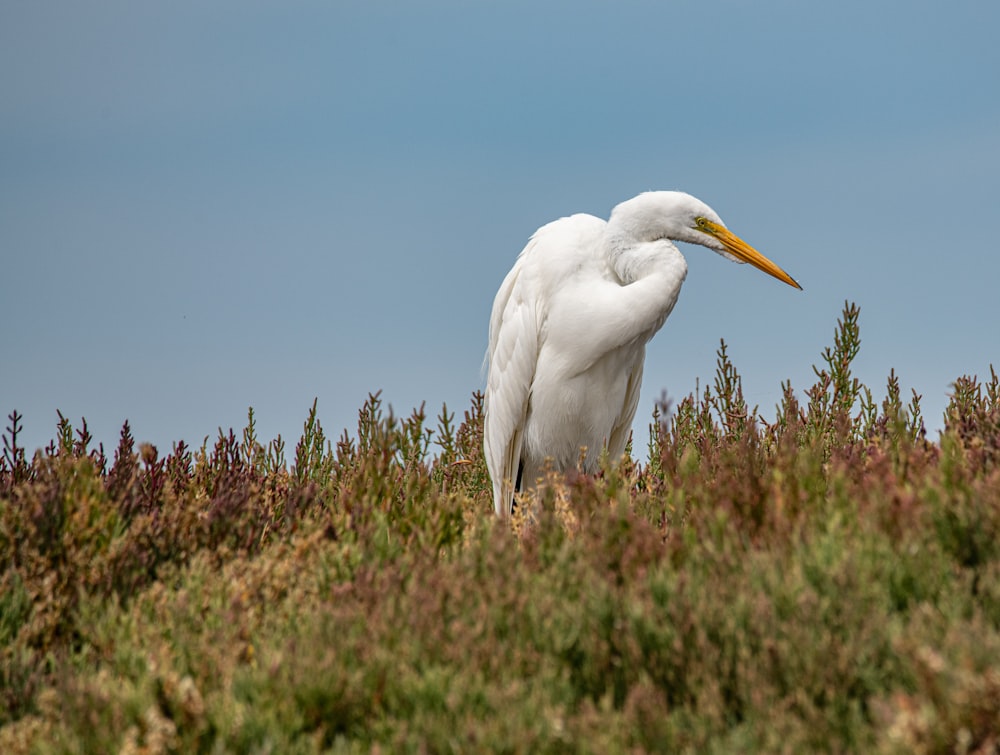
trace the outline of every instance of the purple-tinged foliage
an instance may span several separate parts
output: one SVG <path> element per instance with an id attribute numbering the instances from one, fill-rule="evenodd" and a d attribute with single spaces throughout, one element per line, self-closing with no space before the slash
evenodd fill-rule
<path id="1" fill-rule="evenodd" d="M 434 423 L 422 408 L 398 418 L 372 393 L 360 410 L 357 428 L 328 441 L 313 403 L 289 465 L 283 440 L 259 441 L 252 409 L 243 432 L 224 431 L 197 450 L 178 442 L 168 455 L 135 440 L 126 422 L 110 465 L 82 422 L 78 431 L 60 413 L 56 440 L 30 461 L 18 445 L 22 417 L 10 414 L 0 472 L 0 751 L 157 752 L 274 751 L 734 751 L 997 752 L 1000 736 L 1000 379 L 958 378 L 938 441 L 927 440 L 917 393 L 907 402 L 893 372 L 881 402 L 850 373 L 860 345 L 858 308 L 848 304 L 814 382 L 801 399 L 788 383 L 771 419 L 745 401 L 740 376 L 721 343 L 715 380 L 701 392 L 656 407 L 646 463 L 606 461 L 601 475 L 554 475 L 509 523 L 495 519 L 482 451 L 482 396 L 476 392 L 460 423 L 445 406 Z"/>

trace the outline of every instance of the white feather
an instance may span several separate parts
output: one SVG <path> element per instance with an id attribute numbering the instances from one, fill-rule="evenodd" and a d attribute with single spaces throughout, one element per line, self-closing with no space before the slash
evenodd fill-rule
<path id="1" fill-rule="evenodd" d="M 582 457 L 583 472 L 596 471 L 602 447 L 615 459 L 623 454 L 638 401 L 646 344 L 663 324 L 675 304 L 687 271 L 687 263 L 671 239 L 704 245 L 732 259 L 731 248 L 697 225 L 700 219 L 725 230 L 717 214 L 701 201 L 681 192 L 648 192 L 616 206 L 608 222 L 583 213 L 545 224 L 533 236 L 502 283 L 494 302 L 489 326 L 488 373 L 484 405 L 484 450 L 492 481 L 496 513 L 510 514 L 518 471 L 522 467 L 522 488 L 532 488 L 548 462 L 557 470 L 573 469 Z"/>

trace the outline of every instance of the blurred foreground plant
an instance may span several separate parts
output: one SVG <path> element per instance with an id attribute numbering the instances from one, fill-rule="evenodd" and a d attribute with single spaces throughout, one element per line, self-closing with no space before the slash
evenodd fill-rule
<path id="1" fill-rule="evenodd" d="M 0 475 L 0 752 L 629 751 L 728 752 L 749 751 L 997 752 L 1000 737 L 1000 393 L 998 378 L 957 378 L 939 441 L 926 440 L 917 394 L 905 404 L 894 372 L 881 403 L 850 372 L 860 345 L 858 309 L 848 304 L 803 404 L 787 383 L 772 422 L 746 403 L 741 379 L 722 342 L 712 385 L 654 413 L 647 464 L 606 461 L 601 476 L 552 476 L 528 522 L 495 520 L 481 447 L 482 396 L 475 394 L 460 423 L 446 407 L 430 422 L 422 407 L 400 419 L 373 393 L 359 412 L 356 430 L 328 441 L 313 403 L 289 464 L 282 439 L 261 443 L 251 408 L 243 433 L 224 432 L 195 450 L 178 442 L 167 456 L 134 440 L 126 423 L 111 461 L 60 414 L 56 440 L 29 460 L 19 444 L 20 414 L 9 415 Z"/>

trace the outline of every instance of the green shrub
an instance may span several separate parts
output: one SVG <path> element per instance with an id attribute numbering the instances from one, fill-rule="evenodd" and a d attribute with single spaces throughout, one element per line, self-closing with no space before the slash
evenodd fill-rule
<path id="1" fill-rule="evenodd" d="M 328 441 L 313 403 L 289 464 L 283 439 L 260 442 L 252 409 L 242 435 L 229 430 L 197 450 L 178 443 L 167 456 L 134 441 L 127 423 L 111 462 L 60 414 L 56 440 L 29 461 L 18 445 L 21 415 L 11 414 L 0 467 L 0 749 L 4 752 L 745 752 L 997 752 L 1000 742 L 1000 380 L 957 379 L 939 440 L 927 440 L 917 394 L 905 403 L 893 372 L 880 403 L 850 372 L 860 346 L 859 311 L 849 304 L 802 403 L 788 384 L 771 421 L 745 402 L 740 376 L 722 343 L 713 385 L 654 412 L 647 463 L 607 463 L 598 477 L 555 475 L 511 523 L 495 519 L 481 446 L 482 398 L 476 393 L 460 424 L 447 407 L 430 423 L 422 407 L 403 419 L 384 411 L 377 393 L 360 409 L 357 430 Z"/>

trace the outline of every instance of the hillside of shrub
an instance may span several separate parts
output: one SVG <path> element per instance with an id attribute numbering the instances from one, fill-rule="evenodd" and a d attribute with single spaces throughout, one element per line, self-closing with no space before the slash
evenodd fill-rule
<path id="1" fill-rule="evenodd" d="M 661 402 L 650 424 L 647 461 L 608 461 L 599 475 L 555 475 L 507 521 L 495 518 L 482 450 L 482 397 L 477 393 L 463 413 L 393 415 L 373 393 L 352 432 L 328 439 L 313 404 L 295 447 L 257 437 L 252 409 L 245 426 L 194 449 L 180 442 L 167 452 L 135 441 L 126 422 L 116 450 L 95 447 L 84 422 L 75 428 L 62 415 L 51 445 L 28 458 L 17 437 L 24 418 L 10 413 L 0 463 L 0 753 L 752 752 L 1000 753 L 1000 379 L 957 376 L 939 437 L 927 438 L 918 395 L 903 396 L 895 373 L 877 390 L 861 384 L 850 371 L 860 346 L 859 309 L 846 304 L 831 346 L 822 352 L 814 384 L 801 393 L 784 384 L 782 401 L 768 413 L 748 404 L 723 342 L 713 383 L 675 403 Z"/>

